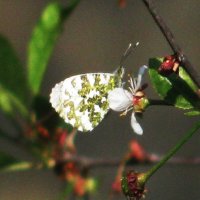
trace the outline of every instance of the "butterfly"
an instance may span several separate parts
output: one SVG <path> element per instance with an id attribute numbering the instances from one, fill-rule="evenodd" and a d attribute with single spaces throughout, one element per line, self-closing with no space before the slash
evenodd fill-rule
<path id="1" fill-rule="evenodd" d="M 131 43 L 123 55 L 121 59 L 119 68 L 115 72 L 111 73 L 90 73 L 77 75 L 69 77 L 57 84 L 55 86 L 52 90 L 50 96 L 50 102 L 52 106 L 65 121 L 65 122 L 70 124 L 74 127 L 83 132 L 91 131 L 102 121 L 104 117 L 107 113 L 109 109 L 108 97 L 108 93 L 117 87 L 122 87 L 122 80 L 124 73 L 124 67 L 122 66 L 126 58 L 130 53 L 139 43 L 137 43 L 133 47 Z"/>

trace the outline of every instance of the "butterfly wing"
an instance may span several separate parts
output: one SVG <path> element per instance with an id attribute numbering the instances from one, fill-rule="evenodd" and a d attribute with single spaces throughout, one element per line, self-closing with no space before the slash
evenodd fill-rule
<path id="1" fill-rule="evenodd" d="M 108 92 L 121 85 L 121 78 L 118 74 L 104 73 L 88 73 L 90 74 L 85 74 L 73 76 L 68 78 L 61 82 L 55 85 L 50 95 L 50 101 L 52 105 L 59 114 L 65 121 L 75 127 L 79 130 L 84 132 L 93 130 L 102 120 L 109 109 L 108 100 L 107 101 Z"/>

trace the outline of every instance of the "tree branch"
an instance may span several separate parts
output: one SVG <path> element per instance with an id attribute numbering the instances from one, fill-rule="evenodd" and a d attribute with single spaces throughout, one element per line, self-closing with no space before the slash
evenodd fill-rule
<path id="1" fill-rule="evenodd" d="M 84 156 L 71 155 L 71 156 L 64 157 L 61 161 L 59 162 L 64 164 L 70 162 L 74 162 L 80 166 L 82 168 L 89 170 L 102 167 L 120 167 L 118 166 L 122 163 L 122 159 L 100 158 L 91 158 Z M 55 165 L 50 163 L 49 166 L 44 166 L 41 162 L 35 163 L 28 162 L 24 161 L 24 162 L 15 163 L 8 166 L 0 170 L 0 173 L 11 172 L 21 171 L 34 170 L 50 169 L 54 167 Z M 142 161 L 133 158 L 127 160 L 127 164 L 128 166 L 139 165 L 151 165 L 159 162 L 163 157 L 164 156 L 160 155 L 152 153 L 153 154 L 148 154 L 146 158 Z M 176 165 L 186 164 L 189 165 L 200 165 L 200 157 L 189 158 L 183 157 L 172 157 L 168 162 L 168 166 L 169 164 Z"/>
<path id="2" fill-rule="evenodd" d="M 154 0 L 143 0 L 143 2 L 152 16 L 154 20 L 158 26 L 168 42 L 173 51 L 177 56 L 179 60 L 181 65 L 184 67 L 187 72 L 191 77 L 198 87 L 199 89 L 200 87 L 200 77 L 196 70 L 188 59 L 186 55 L 185 55 L 180 47 L 177 43 L 175 39 L 173 34 L 163 19 L 158 12 L 153 1 Z M 200 92 L 200 90 L 197 91 Z"/>
<path id="3" fill-rule="evenodd" d="M 64 163 L 70 162 L 74 162 L 85 168 L 89 168 L 91 169 L 99 167 L 118 167 L 121 163 L 122 160 L 121 159 L 97 158 L 91 158 L 83 156 L 78 156 L 74 155 L 76 156 L 67 157 L 63 158 L 61 162 Z M 152 153 L 153 154 L 148 154 L 144 160 L 143 161 L 139 161 L 133 158 L 130 163 L 129 161 L 130 165 L 149 165 L 154 164 L 160 161 L 163 157 L 164 156 L 160 155 Z M 200 163 L 200 157 L 191 158 L 181 157 L 173 157 L 175 158 L 171 158 L 168 162 L 168 164 L 190 164 L 199 165 Z"/>

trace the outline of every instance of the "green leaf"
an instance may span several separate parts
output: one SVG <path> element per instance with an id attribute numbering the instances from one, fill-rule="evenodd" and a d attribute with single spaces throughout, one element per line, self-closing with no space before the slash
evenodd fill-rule
<path id="1" fill-rule="evenodd" d="M 20 161 L 15 158 L 12 156 L 6 153 L 2 152 L 0 152 L 0 172 L 21 171 L 27 170 L 31 168 L 32 168 L 32 164 L 28 162 L 24 161 Z"/>
<path id="2" fill-rule="evenodd" d="M 19 171 L 23 171 L 28 170 L 32 168 L 33 168 L 33 164 L 29 162 L 24 161 L 20 161 L 14 157 L 4 152 L 0 152 L 0 172 L 6 172 Z"/>
<path id="3" fill-rule="evenodd" d="M 194 111 L 191 111 L 184 113 L 186 116 L 195 116 L 200 115 L 200 111 L 196 110 L 192 110 Z"/>
<path id="4" fill-rule="evenodd" d="M 27 112 L 26 108 L 27 104 L 27 91 L 28 91 L 26 78 L 25 73 L 25 72 L 16 55 L 11 45 L 7 39 L 0 35 L 0 109 L 7 113 L 13 113 L 17 108 L 23 115 Z"/>
<path id="5" fill-rule="evenodd" d="M 178 108 L 184 109 L 199 108 L 199 99 L 197 95 L 196 94 L 197 88 L 196 86 L 189 76 L 181 66 L 179 66 L 179 75 L 178 75 L 174 73 L 168 76 L 164 76 L 160 74 L 159 75 L 158 69 L 161 64 L 163 60 L 163 58 L 153 58 L 149 60 L 149 73 L 152 84 L 156 91 L 160 96 L 162 98 L 168 103 L 173 105 Z"/>
<path id="6" fill-rule="evenodd" d="M 71 12 L 75 7 L 78 4 L 79 0 L 73 0 L 70 5 L 65 9 L 60 5 L 57 3 L 50 3 L 44 10 L 36 26 L 33 31 L 31 39 L 29 44 L 28 55 L 28 77 L 30 86 L 34 94 L 36 94 L 39 92 L 44 74 L 51 55 L 56 42 L 63 28 L 63 23 L 65 18 L 68 17 Z"/>
<path id="7" fill-rule="evenodd" d="M 23 116 L 27 116 L 28 110 L 27 112 L 27 108 L 23 105 L 25 104 L 20 103 L 22 102 L 12 94 L 0 86 L 0 109 L 7 114 L 11 115 L 15 113 L 16 112 L 16 108 Z"/>
<path id="8" fill-rule="evenodd" d="M 18 161 L 14 163 L 13 163 L 9 165 L 8 165 L 1 170 L 0 168 L 0 172 L 9 172 L 24 171 L 29 170 L 33 168 L 33 167 L 32 163 L 24 161 Z"/>
<path id="9" fill-rule="evenodd" d="M 13 164 L 18 162 L 18 160 L 12 156 L 7 154 L 3 152 L 0 152 L 0 170 L 1 170 Z"/>

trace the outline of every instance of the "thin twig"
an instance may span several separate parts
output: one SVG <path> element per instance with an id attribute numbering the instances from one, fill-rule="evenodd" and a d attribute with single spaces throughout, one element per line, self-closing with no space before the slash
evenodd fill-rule
<path id="1" fill-rule="evenodd" d="M 83 156 L 73 156 L 69 157 L 63 158 L 62 162 L 64 163 L 67 162 L 74 162 L 85 168 L 93 168 L 91 169 L 102 167 L 117 167 L 120 165 L 121 161 L 120 159 L 98 158 L 91 158 Z M 131 161 L 131 165 L 147 165 L 154 164 L 160 161 L 163 157 L 164 156 L 160 155 L 152 153 L 153 154 L 148 154 L 146 158 L 142 161 L 140 161 L 134 160 L 132 163 Z M 200 157 L 191 158 L 181 157 L 174 157 L 168 161 L 168 164 L 190 164 L 199 165 L 200 163 Z"/>
<path id="2" fill-rule="evenodd" d="M 173 34 L 163 19 L 158 12 L 153 1 L 154 0 L 143 0 L 144 3 L 156 23 L 165 37 L 173 51 L 178 57 L 179 60 L 181 64 L 185 69 L 187 72 L 191 77 L 198 87 L 199 89 L 200 87 L 200 76 L 197 72 L 197 71 L 188 59 L 186 55 L 183 52 L 183 51 L 178 44 L 175 39 Z"/>
<path id="3" fill-rule="evenodd" d="M 117 167 L 121 164 L 122 160 L 115 158 L 117 159 L 105 158 L 88 158 L 90 157 L 71 155 L 73 156 L 69 157 L 63 158 L 61 162 L 64 164 L 70 162 L 74 162 L 85 169 L 89 170 L 101 167 Z M 35 170 L 50 169 L 54 167 L 54 165 L 44 166 L 41 162 L 37 163 L 23 162 L 18 162 L 20 163 L 15 163 L 10 165 L 6 167 L 2 170 L 0 170 L 1 173 L 8 172 L 24 171 L 29 170 Z M 153 154 L 148 154 L 146 158 L 142 161 L 134 160 L 134 159 L 130 162 L 129 163 L 130 166 L 137 165 L 142 165 L 146 166 L 154 164 L 159 162 L 163 157 L 164 156 L 160 155 L 152 153 Z M 189 158 L 183 157 L 172 157 L 168 162 L 168 166 L 169 164 L 176 165 L 186 164 L 189 165 L 200 165 L 200 157 Z"/>

